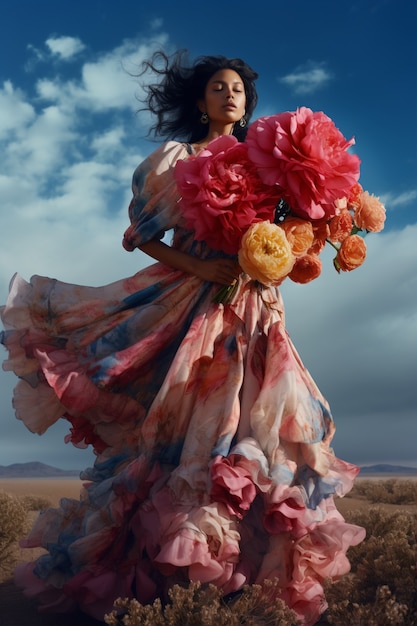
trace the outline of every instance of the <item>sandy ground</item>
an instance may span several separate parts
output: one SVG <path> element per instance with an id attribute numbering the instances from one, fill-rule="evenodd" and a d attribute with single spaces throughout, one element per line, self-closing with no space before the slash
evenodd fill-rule
<path id="1" fill-rule="evenodd" d="M 60 615 L 45 614 L 38 611 L 35 603 L 27 599 L 14 585 L 11 571 L 0 571 L 0 626 L 102 626 L 104 622 L 98 622 L 81 613 Z M 21 496 L 25 495 L 40 496 L 48 499 L 52 506 L 56 506 L 61 497 L 73 497 L 78 499 L 82 484 L 80 480 L 76 479 L 0 479 L 0 490 Z M 349 510 L 368 507 L 370 506 L 365 500 L 350 498 L 337 499 L 337 506 L 343 515 Z M 29 561 L 41 554 L 41 550 L 21 550 L 17 548 L 16 553 L 16 561 Z M 385 505 L 383 506 L 398 511 L 398 505 Z M 417 507 L 412 506 L 413 511 Z M 37 513 L 33 513 L 34 518 Z"/>
<path id="2" fill-rule="evenodd" d="M 29 495 L 45 497 L 50 501 L 52 506 L 56 506 L 62 497 L 73 497 L 78 499 L 82 486 L 82 481 L 77 478 L 49 478 L 41 479 L 37 478 L 33 479 L 29 478 L 0 478 L 0 490 L 20 496 Z"/>

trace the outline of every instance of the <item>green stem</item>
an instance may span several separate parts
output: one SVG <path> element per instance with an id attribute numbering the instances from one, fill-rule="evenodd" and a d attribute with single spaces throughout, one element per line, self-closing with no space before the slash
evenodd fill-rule
<path id="1" fill-rule="evenodd" d="M 339 247 L 335 244 L 329 239 L 326 238 L 326 242 L 330 244 L 336 251 L 339 251 Z"/>
<path id="2" fill-rule="evenodd" d="M 212 300 L 215 303 L 221 303 L 226 304 L 230 302 L 233 298 L 237 290 L 238 286 L 238 280 L 234 280 L 232 284 L 222 287 L 215 295 Z"/>

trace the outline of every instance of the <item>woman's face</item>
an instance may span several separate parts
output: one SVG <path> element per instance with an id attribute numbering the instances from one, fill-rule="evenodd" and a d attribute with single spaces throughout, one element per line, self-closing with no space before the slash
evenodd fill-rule
<path id="1" fill-rule="evenodd" d="M 199 101 L 198 104 L 200 110 L 207 113 L 210 123 L 226 125 L 237 122 L 245 115 L 246 96 L 243 82 L 239 74 L 235 71 L 231 69 L 223 69 L 216 72 L 209 80 L 206 86 L 204 100 Z"/>

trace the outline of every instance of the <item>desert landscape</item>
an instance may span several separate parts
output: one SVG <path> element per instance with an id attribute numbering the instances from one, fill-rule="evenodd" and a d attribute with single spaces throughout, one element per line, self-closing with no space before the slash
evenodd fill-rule
<path id="1" fill-rule="evenodd" d="M 345 498 L 336 500 L 337 506 L 344 516 L 352 522 L 375 527 L 380 535 L 384 532 L 390 533 L 390 541 L 396 541 L 394 534 L 388 528 L 393 529 L 393 520 L 399 520 L 399 526 L 404 528 L 404 519 L 409 520 L 415 531 L 415 521 L 417 514 L 417 475 L 405 476 L 393 476 L 367 475 L 357 480 L 354 490 Z M 25 598 L 19 590 L 14 586 L 12 576 L 14 564 L 36 558 L 42 551 L 19 549 L 18 542 L 14 541 L 7 558 L 3 558 L 0 544 L 0 623 L 4 626 L 96 626 L 101 623 L 82 614 L 58 615 L 43 614 L 38 612 L 35 603 Z M 78 478 L 0 478 L 0 496 L 16 498 L 27 505 L 28 509 L 25 525 L 28 529 L 42 507 L 57 505 L 61 497 L 78 498 L 82 484 Z M 390 588 L 390 594 L 386 598 L 387 605 L 397 603 L 398 621 L 373 621 L 359 621 L 364 616 L 349 615 L 349 626 L 364 624 L 410 626 L 416 625 L 415 607 L 406 614 L 405 601 L 395 597 L 399 589 L 392 589 L 388 579 L 385 584 Z M 415 581 L 415 557 L 416 547 L 415 538 L 409 540 L 409 553 L 401 557 L 410 560 L 399 565 L 405 568 L 413 568 L 414 561 L 414 570 L 407 573 L 415 587 L 410 592 L 416 596 Z M 364 561 L 369 560 L 362 547 L 362 551 L 351 559 L 353 568 L 357 559 Z M 337 622 L 339 608 L 335 613 L 336 621 L 323 620 L 320 624 L 343 624 L 342 618 Z M 376 561 L 375 548 L 376 539 L 368 549 L 374 551 L 368 556 Z M 2 535 L 2 514 L 0 510 L 0 539 Z M 336 595 L 334 601 L 343 604 L 342 599 Z M 375 569 L 375 586 L 378 582 L 378 573 Z M 342 588 L 339 595 L 344 598 L 346 591 Z M 389 549 L 382 558 L 389 559 Z M 374 601 L 381 603 L 381 596 Z M 381 585 L 373 591 L 377 594 Z M 132 626 L 140 623 L 132 621 Z M 404 537 L 401 544 L 404 550 Z"/>
<path id="2" fill-rule="evenodd" d="M 82 614 L 63 615 L 59 616 L 39 613 L 35 603 L 25 598 L 21 592 L 15 586 L 13 582 L 12 573 L 14 563 L 32 560 L 41 554 L 42 550 L 20 549 L 16 543 L 11 557 L 0 571 L 0 623 L 4 626 L 93 626 L 101 623 Z M 23 498 L 29 496 L 35 500 L 49 502 L 51 506 L 56 506 L 62 497 L 79 498 L 82 482 L 76 478 L 0 478 L 0 491 Z M 30 511 L 28 515 L 28 524 L 29 528 L 39 511 Z"/>

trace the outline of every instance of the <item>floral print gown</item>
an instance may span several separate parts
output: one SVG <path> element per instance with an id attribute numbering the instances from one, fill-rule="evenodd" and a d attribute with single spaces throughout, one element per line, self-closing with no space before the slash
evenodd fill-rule
<path id="1" fill-rule="evenodd" d="M 327 577 L 338 578 L 349 570 L 346 549 L 364 539 L 363 529 L 346 523 L 335 507 L 333 496 L 343 496 L 351 487 L 358 468 L 335 457 L 330 445 L 335 430 L 328 404 L 305 369 L 285 329 L 283 305 L 277 288 L 262 288 L 247 276 L 241 275 L 237 292 L 231 304 L 212 303 L 219 286 L 156 262 L 131 277 L 98 288 L 79 286 L 36 275 L 28 283 L 16 275 L 2 317 L 5 329 L 1 338 L 10 355 L 4 366 L 20 378 L 13 397 L 16 414 L 32 432 L 41 434 L 58 419 L 69 420 L 67 440 L 80 447 L 93 446 L 96 457 L 94 466 L 82 472 L 83 486 L 79 501 L 62 498 L 59 508 L 42 511 L 23 545 L 29 548 L 43 546 L 46 553 L 34 562 L 17 566 L 15 581 L 46 610 L 60 612 L 78 607 L 98 620 L 112 610 L 116 597 L 132 597 L 149 604 L 158 596 L 164 598 L 170 586 L 196 580 L 217 585 L 227 595 L 245 585 L 278 577 L 283 598 L 307 625 L 314 623 L 326 606 L 321 582 Z M 172 171 L 177 160 L 188 158 L 188 145 L 169 141 L 150 155 L 133 174 L 133 197 L 129 210 L 131 224 L 125 233 L 124 246 L 128 251 L 173 229 L 173 247 L 202 259 L 218 254 L 184 228 Z"/>

